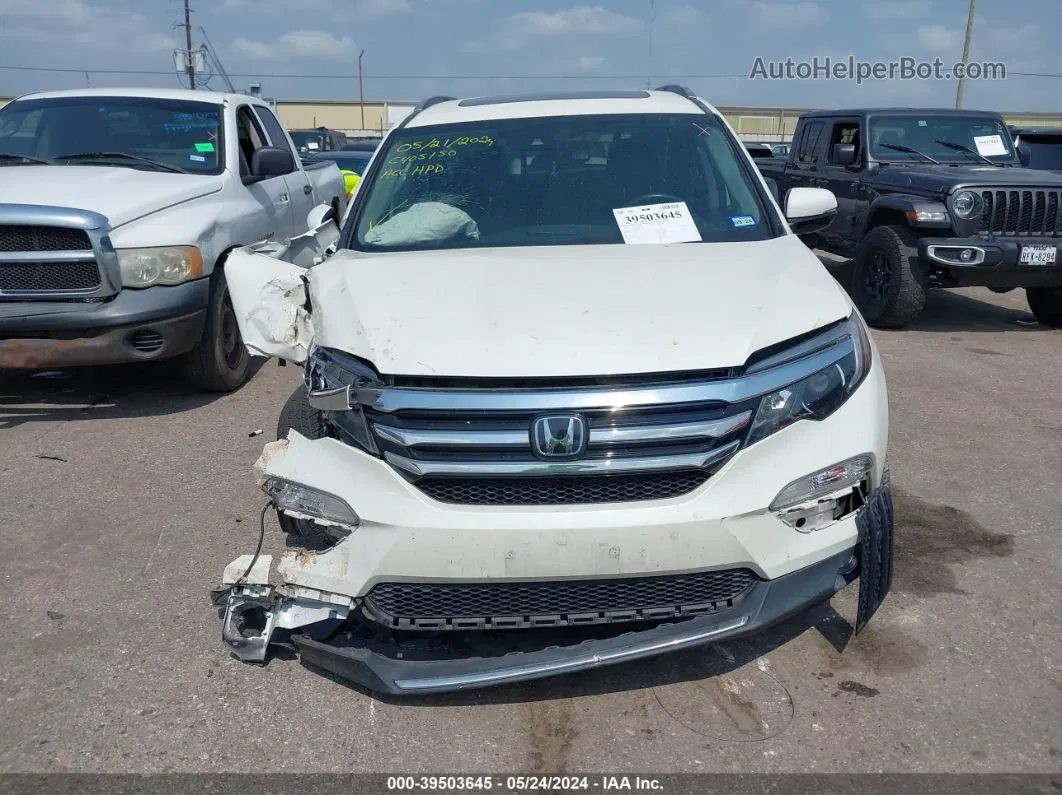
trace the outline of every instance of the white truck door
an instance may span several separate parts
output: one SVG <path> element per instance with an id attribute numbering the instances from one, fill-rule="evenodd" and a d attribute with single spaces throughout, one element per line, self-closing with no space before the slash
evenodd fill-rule
<path id="1" fill-rule="evenodd" d="M 294 229 L 293 234 L 297 235 L 307 231 L 306 222 L 307 215 L 317 202 L 313 194 L 312 184 L 301 165 L 300 159 L 291 145 L 290 140 L 283 127 L 270 108 L 256 105 L 255 110 L 269 137 L 271 146 L 288 150 L 295 156 L 296 170 L 284 178 L 287 185 L 292 208 Z"/>
<path id="2" fill-rule="evenodd" d="M 283 241 L 296 234 L 291 193 L 285 176 L 279 176 L 245 185 L 252 198 L 262 207 L 262 215 L 269 227 L 261 229 L 259 239 Z M 241 105 L 236 112 L 236 118 L 241 178 L 249 176 L 251 162 L 255 151 L 270 144 L 262 127 L 248 105 Z M 300 226 L 306 224 L 304 219 Z"/>

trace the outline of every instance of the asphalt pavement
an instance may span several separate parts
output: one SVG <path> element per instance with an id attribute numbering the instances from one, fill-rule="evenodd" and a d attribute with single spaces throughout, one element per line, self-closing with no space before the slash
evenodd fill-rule
<path id="1" fill-rule="evenodd" d="M 921 320 L 904 331 L 874 332 L 885 363 L 892 407 L 890 460 L 896 493 L 897 555 L 894 590 L 865 632 L 852 639 L 855 585 L 824 606 L 755 638 L 633 664 L 493 690 L 406 700 L 382 699 L 349 687 L 281 654 L 263 666 L 234 662 L 220 646 L 220 622 L 207 597 L 229 560 L 254 550 L 263 498 L 250 473 L 264 442 L 274 439 L 279 409 L 299 380 L 300 370 L 267 362 L 242 391 L 221 397 L 196 394 L 165 366 L 111 367 L 44 375 L 0 374 L 0 584 L 0 771 L 9 772 L 610 772 L 1059 772 L 1062 764 L 1062 332 L 1035 324 L 1022 294 L 966 290 L 933 294 Z M 265 551 L 282 550 L 283 536 L 270 518 Z"/>

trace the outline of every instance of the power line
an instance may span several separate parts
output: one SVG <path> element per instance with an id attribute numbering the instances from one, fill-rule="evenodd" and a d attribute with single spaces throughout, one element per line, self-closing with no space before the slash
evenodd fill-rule
<path id="1" fill-rule="evenodd" d="M 644 80 L 645 74 L 599 74 L 474 74 L 452 75 L 430 74 L 398 74 L 364 75 L 365 79 L 380 80 L 489 80 L 496 79 L 519 80 L 591 80 L 595 79 L 628 80 Z M 139 76 L 150 75 L 172 76 L 173 71 L 157 70 L 101 69 L 42 67 L 14 65 L 0 65 L 0 69 L 15 71 L 92 74 L 114 74 Z M 230 77 L 272 79 L 284 79 L 349 80 L 356 79 L 356 75 L 346 74 L 228 73 Z M 747 73 L 698 73 L 655 75 L 661 81 L 680 79 L 711 79 L 750 78 Z M 1062 73 L 1021 72 L 1007 71 L 1006 76 L 1049 78 L 1062 78 Z"/>

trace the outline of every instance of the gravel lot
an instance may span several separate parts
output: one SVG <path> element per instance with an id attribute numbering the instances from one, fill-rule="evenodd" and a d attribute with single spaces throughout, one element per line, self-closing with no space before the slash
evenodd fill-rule
<path id="1" fill-rule="evenodd" d="M 281 657 L 260 668 L 231 661 L 220 646 L 220 623 L 207 598 L 226 562 L 254 548 L 262 500 L 249 472 L 265 441 L 272 439 L 280 406 L 299 380 L 299 369 L 266 364 L 241 392 L 219 398 L 194 394 L 163 367 L 104 368 L 46 378 L 0 373 L 0 577 L 6 596 L 0 614 L 0 770 L 7 772 L 248 771 L 484 772 L 1003 771 L 1062 771 L 1062 333 L 1035 325 L 1020 291 L 1002 296 L 970 290 L 934 294 L 922 319 L 911 330 L 876 333 L 889 378 L 892 413 L 891 461 L 897 500 L 898 557 L 894 590 L 864 635 L 848 641 L 855 586 L 824 608 L 751 640 L 596 672 L 476 693 L 405 701 L 380 700 Z M 265 551 L 282 549 L 281 532 L 270 521 Z"/>

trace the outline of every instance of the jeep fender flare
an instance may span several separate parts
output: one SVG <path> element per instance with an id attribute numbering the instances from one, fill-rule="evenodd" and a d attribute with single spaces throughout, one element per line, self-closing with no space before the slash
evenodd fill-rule
<path id="1" fill-rule="evenodd" d="M 857 243 L 861 241 L 870 230 L 880 225 L 906 225 L 914 229 L 940 229 L 951 230 L 950 216 L 947 221 L 920 221 L 912 219 L 911 215 L 920 212 L 948 212 L 947 207 L 943 202 L 916 195 L 894 193 L 878 197 L 872 201 L 866 218 L 860 231 Z"/>

